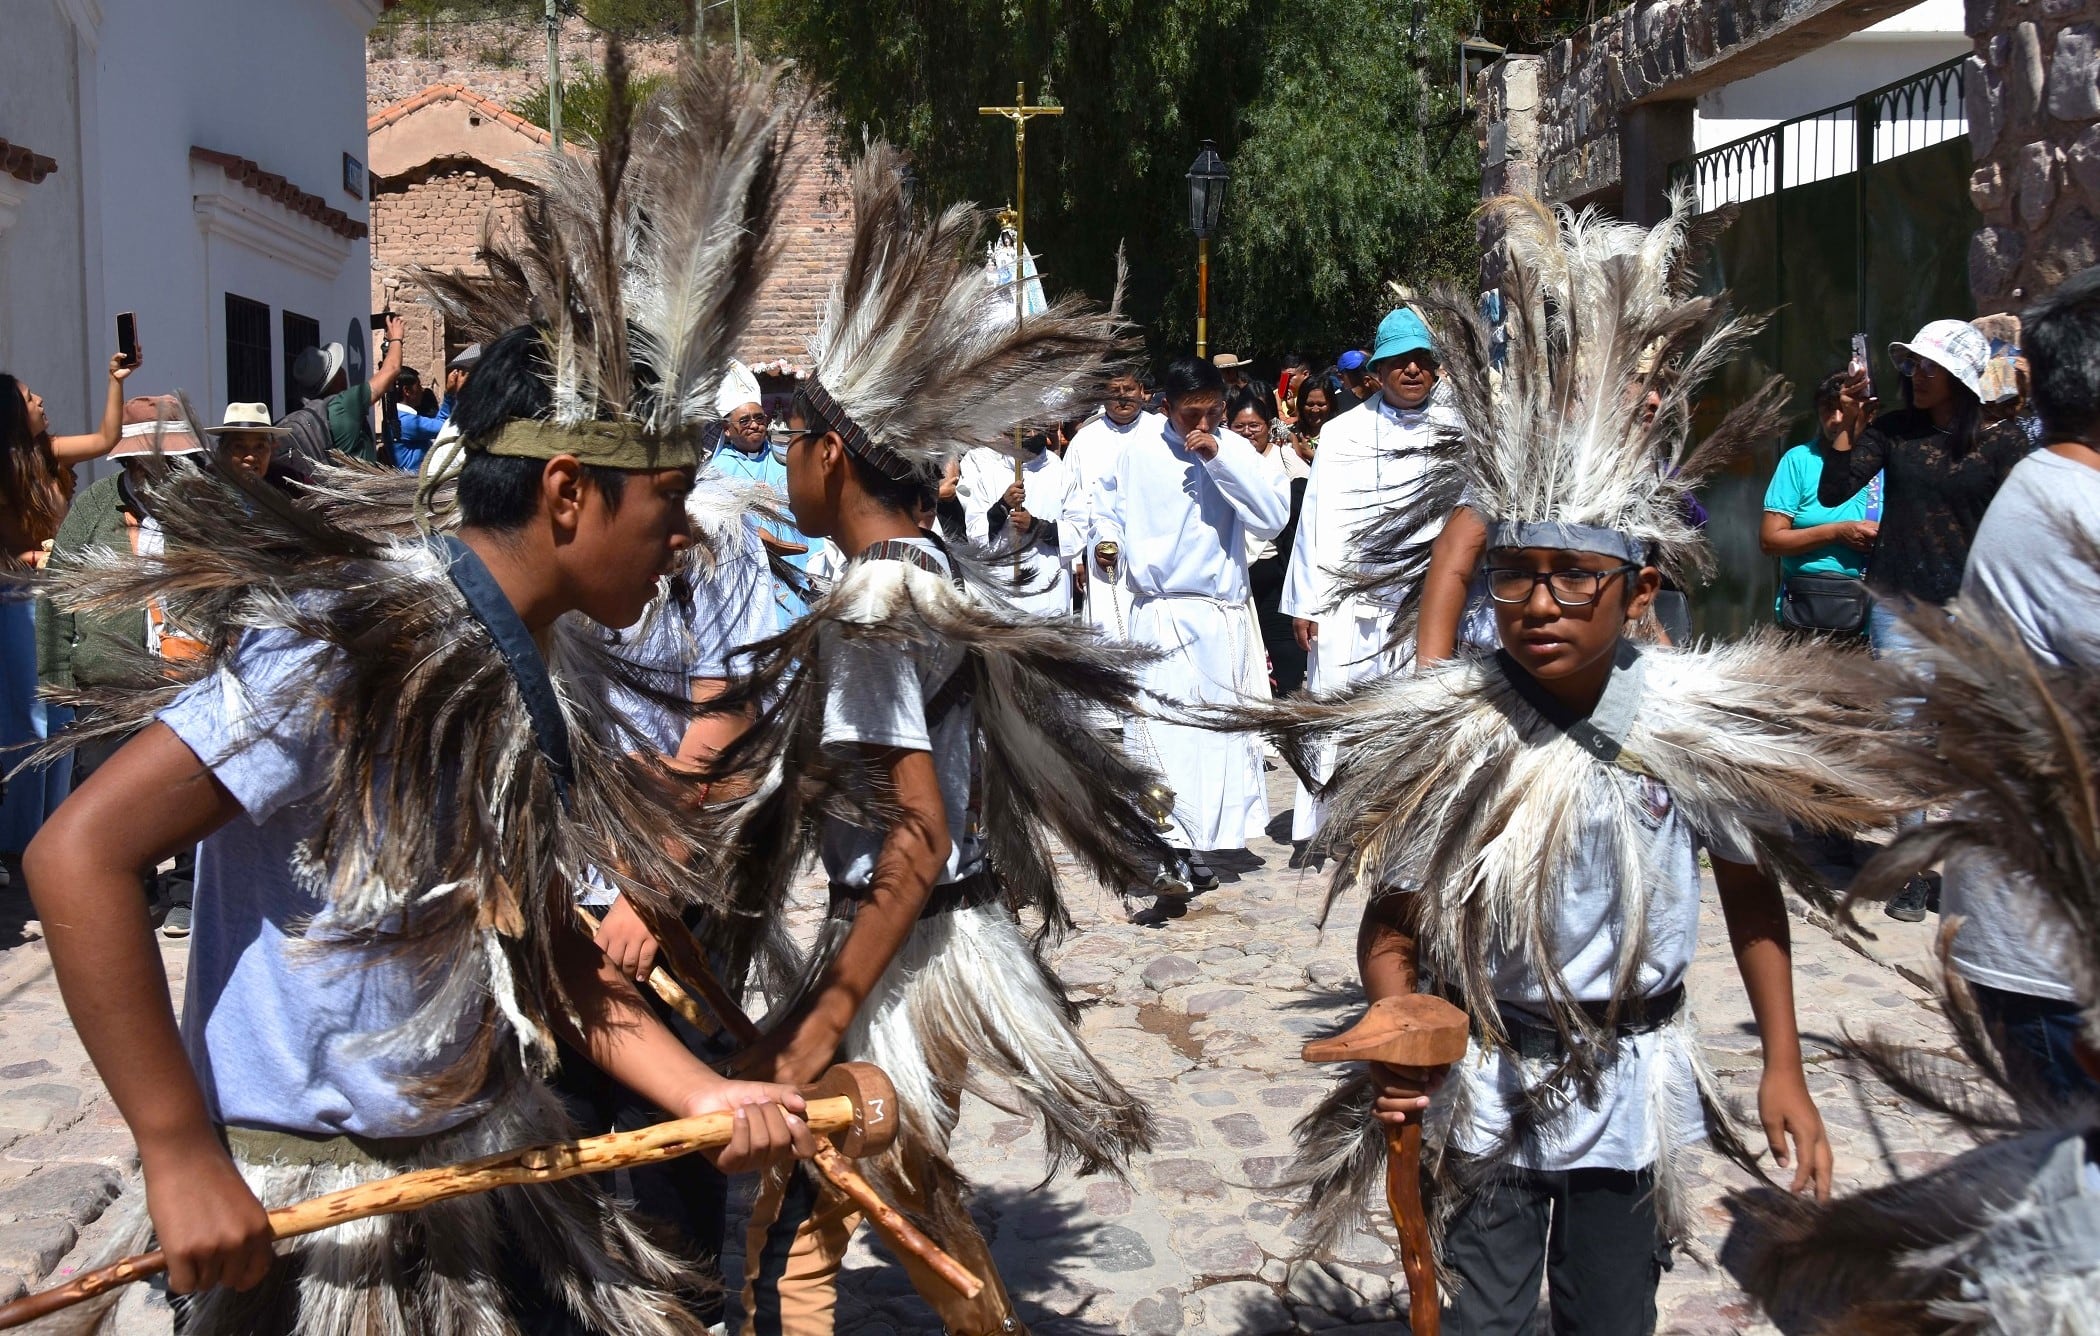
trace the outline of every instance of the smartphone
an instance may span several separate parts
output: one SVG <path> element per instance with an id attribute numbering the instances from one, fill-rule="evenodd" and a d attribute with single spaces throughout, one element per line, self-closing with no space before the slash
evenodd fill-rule
<path id="1" fill-rule="evenodd" d="M 370 317 L 371 328 L 374 333 L 384 333 L 388 321 L 396 316 L 397 312 L 389 311 L 373 312 Z"/>
<path id="2" fill-rule="evenodd" d="M 126 367 L 136 367 L 139 363 L 139 356 L 135 312 L 125 311 L 117 314 L 116 321 L 118 348 Z"/>
<path id="3" fill-rule="evenodd" d="M 1870 366 L 1865 333 L 1856 331 L 1851 338 L 1852 357 L 1850 368 L 1851 374 L 1863 374 L 1869 371 Z M 1868 390 L 1871 396 L 1871 383 Z"/>

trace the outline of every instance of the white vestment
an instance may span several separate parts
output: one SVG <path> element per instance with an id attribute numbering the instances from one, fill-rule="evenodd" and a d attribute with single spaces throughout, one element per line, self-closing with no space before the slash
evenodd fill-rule
<path id="1" fill-rule="evenodd" d="M 1163 702 L 1229 703 L 1249 697 L 1248 664 L 1260 663 L 1248 614 L 1247 546 L 1249 535 L 1274 536 L 1290 517 L 1288 483 L 1242 437 L 1221 429 L 1214 458 L 1200 461 L 1162 418 L 1129 435 L 1117 470 L 1103 479 L 1093 502 L 1094 541 L 1118 541 L 1132 602 L 1131 640 L 1167 652 L 1142 674 L 1147 695 Z M 1265 828 L 1268 814 L 1259 745 L 1251 734 L 1226 734 L 1139 717 L 1128 722 L 1126 737 L 1139 755 L 1156 762 L 1175 795 L 1173 843 L 1194 850 L 1237 849 Z"/>
<path id="2" fill-rule="evenodd" d="M 1094 560 L 1096 538 L 1093 508 L 1105 481 L 1119 469 L 1125 446 L 1133 436 L 1157 431 L 1162 420 L 1158 414 L 1142 412 L 1127 426 L 1119 426 L 1103 413 L 1086 423 L 1071 437 L 1064 460 L 1072 480 L 1072 502 L 1060 530 L 1063 553 L 1069 562 L 1080 565 L 1086 572 L 1085 614 L 1090 623 L 1105 636 L 1117 641 L 1128 640 L 1132 600 L 1119 563 L 1115 577 L 1105 577 Z"/>
<path id="3" fill-rule="evenodd" d="M 1021 610 L 1040 616 L 1066 616 L 1072 612 L 1071 580 L 1061 548 L 1062 530 L 1072 506 L 1071 476 L 1064 460 L 1048 449 L 1022 462 L 1024 504 L 1036 526 L 1019 544 L 1019 581 L 1015 585 L 1015 563 L 1003 560 L 998 566 L 999 588 Z M 1002 514 L 998 529 L 991 529 L 992 512 L 1014 481 L 1014 457 L 999 450 L 983 447 L 971 449 L 962 461 L 956 494 L 963 507 L 969 538 L 1004 556 L 1015 553 L 1017 536 Z"/>
<path id="4" fill-rule="evenodd" d="M 1454 422 L 1439 408 L 1396 409 L 1380 393 L 1325 425 L 1309 476 L 1279 607 L 1283 614 L 1316 622 L 1318 634 L 1308 655 L 1307 688 L 1315 693 L 1337 690 L 1359 680 L 1401 670 L 1412 656 L 1411 646 L 1387 647 L 1394 607 L 1338 590 L 1338 577 L 1354 569 L 1356 536 L 1369 522 L 1410 498 L 1423 479 L 1424 463 L 1420 449 L 1432 443 L 1439 423 Z M 1294 807 L 1292 840 L 1309 840 L 1319 827 L 1316 796 L 1300 783 Z M 1331 741 L 1315 757 L 1317 774 L 1324 780 L 1333 766 Z"/>

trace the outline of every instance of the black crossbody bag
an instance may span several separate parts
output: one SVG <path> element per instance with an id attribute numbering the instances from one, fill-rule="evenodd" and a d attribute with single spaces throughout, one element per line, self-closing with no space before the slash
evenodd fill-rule
<path id="1" fill-rule="evenodd" d="M 1812 633 L 1857 635 L 1865 629 L 1873 598 L 1865 581 L 1853 577 L 1827 574 L 1798 574 L 1782 582 L 1780 607 L 1781 623 L 1788 628 Z"/>

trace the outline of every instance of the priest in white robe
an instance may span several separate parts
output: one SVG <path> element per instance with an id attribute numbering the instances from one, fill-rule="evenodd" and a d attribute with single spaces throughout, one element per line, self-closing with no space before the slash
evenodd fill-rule
<path id="1" fill-rule="evenodd" d="M 1223 428 L 1225 394 L 1222 375 L 1208 362 L 1182 357 L 1166 372 L 1167 413 L 1157 425 L 1131 433 L 1115 474 L 1104 479 L 1093 504 L 1094 540 L 1119 544 L 1124 579 L 1132 594 L 1131 640 L 1165 652 L 1142 677 L 1147 693 L 1165 702 L 1233 703 L 1246 699 L 1243 675 L 1253 629 L 1247 614 L 1249 540 L 1277 534 L 1289 519 L 1289 486 L 1242 437 Z M 1210 889 L 1217 881 L 1199 855 L 1211 849 L 1240 849 L 1268 823 L 1261 751 L 1253 734 L 1225 734 L 1138 717 L 1126 727 L 1126 743 L 1158 765 L 1175 796 L 1171 840 L 1186 865 L 1163 876 L 1160 890 Z"/>
<path id="2" fill-rule="evenodd" d="M 1396 610 L 1390 603 L 1343 592 L 1339 584 L 1356 566 L 1356 537 L 1368 523 L 1410 498 L 1422 483 L 1426 454 L 1441 426 L 1456 426 L 1456 419 L 1430 401 L 1439 374 L 1434 347 L 1426 326 L 1414 311 L 1403 307 L 1388 314 L 1380 324 L 1370 368 L 1379 392 L 1325 425 L 1311 468 L 1279 608 L 1293 619 L 1298 639 L 1308 653 L 1307 688 L 1315 693 L 1337 690 L 1359 680 L 1405 670 L 1413 647 L 1387 645 Z M 1317 797 L 1301 783 L 1294 806 L 1292 836 L 1294 844 L 1309 840 L 1319 828 Z M 1324 780 L 1333 764 L 1331 740 L 1315 758 L 1317 774 Z"/>
<path id="3" fill-rule="evenodd" d="M 1072 612 L 1072 580 L 1061 549 L 1061 530 L 1071 507 L 1072 481 L 1065 461 L 1047 448 L 1047 441 L 1039 435 L 1028 437 L 1019 482 L 1015 481 L 1015 455 L 983 446 L 972 450 L 963 459 L 956 494 L 963 507 L 968 537 L 997 555 L 1020 559 L 1000 563 L 1001 576 L 1016 583 L 1008 596 L 1021 610 L 1040 616 L 1066 616 Z"/>
<path id="4" fill-rule="evenodd" d="M 1099 553 L 1093 511 L 1094 500 L 1119 467 L 1127 443 L 1135 434 L 1158 429 L 1160 415 L 1144 412 L 1146 392 L 1136 373 L 1124 373 L 1111 379 L 1102 412 L 1079 428 L 1068 445 L 1063 459 L 1072 479 L 1072 502 L 1059 528 L 1064 556 L 1084 581 L 1084 612 L 1089 622 L 1106 637 L 1125 641 L 1129 635 L 1131 593 L 1122 578 L 1120 555 Z"/>

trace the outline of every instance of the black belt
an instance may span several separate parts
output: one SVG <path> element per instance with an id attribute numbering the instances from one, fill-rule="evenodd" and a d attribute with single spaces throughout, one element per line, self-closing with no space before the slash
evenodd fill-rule
<path id="1" fill-rule="evenodd" d="M 1658 994 L 1620 1004 L 1615 1018 L 1609 1015 L 1612 1004 L 1604 1002 L 1580 1002 L 1576 1004 L 1594 1029 L 1621 1038 L 1650 1033 L 1672 1022 L 1683 1009 L 1686 991 L 1681 983 Z M 1512 1004 L 1502 1003 L 1499 1008 L 1503 1030 L 1520 1056 L 1526 1059 L 1553 1059 L 1565 1056 L 1566 1050 L 1559 1033 L 1550 1020 Z"/>
<path id="2" fill-rule="evenodd" d="M 920 920 L 973 908 L 1000 900 L 1002 893 L 989 872 L 979 871 L 954 882 L 933 887 L 918 916 Z M 848 887 L 834 881 L 830 886 L 830 917 L 851 920 L 867 896 L 871 887 Z"/>

